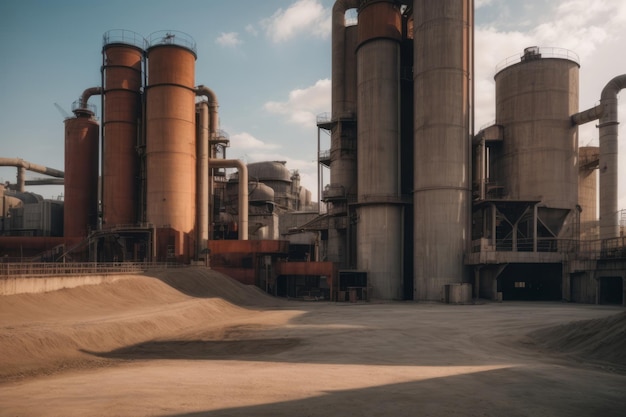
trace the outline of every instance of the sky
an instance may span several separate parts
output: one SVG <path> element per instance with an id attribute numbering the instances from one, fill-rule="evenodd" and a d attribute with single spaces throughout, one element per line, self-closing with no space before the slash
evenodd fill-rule
<path id="1" fill-rule="evenodd" d="M 317 115 L 331 110 L 331 11 L 335 0 L 180 0 L 175 2 L 170 0 L 5 0 L 0 3 L 0 105 L 0 157 L 16 158 L 57 169 L 64 170 L 64 114 L 85 89 L 101 85 L 102 37 L 107 31 L 121 29 L 133 31 L 147 38 L 153 32 L 167 30 L 183 31 L 195 40 L 197 48 L 196 83 L 208 86 L 216 93 L 219 102 L 220 127 L 229 134 L 231 143 L 225 156 L 251 162 L 274 160 L 286 161 L 289 169 L 299 171 L 304 185 L 317 197 Z M 532 46 L 565 48 L 577 54 L 581 65 L 579 107 L 584 110 L 598 104 L 602 88 L 615 76 L 626 73 L 626 1 L 615 0 L 475 0 L 475 125 L 477 129 L 495 121 L 495 67 L 508 57 L 520 55 L 525 47 Z M 626 209 L 626 93 L 619 94 L 620 142 L 619 209 Z M 593 122 L 579 128 L 579 146 L 598 146 L 598 132 Z M 62 186 L 32 186 L 27 189 L 49 199 L 63 194 Z M 0 182 L 16 182 L 16 168 L 0 167 Z M 322 132 L 322 149 L 328 149 L 330 142 L 328 135 Z M 89 103 L 100 105 L 99 99 L 93 97 Z M 28 179 L 42 176 L 29 172 Z"/>

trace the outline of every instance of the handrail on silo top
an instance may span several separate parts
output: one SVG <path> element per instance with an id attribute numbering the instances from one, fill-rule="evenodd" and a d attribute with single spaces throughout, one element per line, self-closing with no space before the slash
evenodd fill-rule
<path id="1" fill-rule="evenodd" d="M 183 32 L 171 30 L 164 30 L 151 33 L 147 40 L 148 47 L 159 45 L 174 45 L 181 46 L 190 50 L 195 54 L 197 53 L 196 42 L 191 36 Z"/>
<path id="2" fill-rule="evenodd" d="M 147 41 L 143 36 L 135 32 L 127 30 L 121 29 L 116 29 L 105 32 L 103 36 L 103 46 L 111 44 L 125 44 L 137 47 L 141 49 L 141 50 L 145 50 L 148 46 Z"/>
<path id="3" fill-rule="evenodd" d="M 557 47 L 538 47 L 534 46 L 532 47 L 525 48 L 523 53 L 510 56 L 505 59 L 498 64 L 495 69 L 496 74 L 508 67 L 518 63 L 526 61 L 528 57 L 534 57 L 537 59 L 549 58 L 566 59 L 574 62 L 580 66 L 579 56 L 573 51 Z"/>

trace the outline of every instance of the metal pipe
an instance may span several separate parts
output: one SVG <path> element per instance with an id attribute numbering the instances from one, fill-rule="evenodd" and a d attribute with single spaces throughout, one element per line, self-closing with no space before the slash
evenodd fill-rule
<path id="1" fill-rule="evenodd" d="M 602 117 L 604 113 L 604 108 L 603 104 L 598 104 L 596 106 L 581 112 L 575 114 L 571 116 L 571 118 L 573 125 L 581 125 L 598 119 Z"/>
<path id="2" fill-rule="evenodd" d="M 81 96 L 79 105 L 81 109 L 86 109 L 89 98 L 94 95 L 101 95 L 103 91 L 101 87 L 92 87 L 84 90 Z"/>
<path id="3" fill-rule="evenodd" d="M 20 158 L 0 158 L 0 166 L 12 166 L 18 168 L 17 183 L 17 192 L 25 192 L 25 178 L 24 171 L 26 170 L 58 178 L 64 178 L 64 172 L 62 171 L 36 164 L 31 163 Z"/>
<path id="4" fill-rule="evenodd" d="M 610 80 L 601 92 L 601 104 L 604 108 L 602 117 L 600 117 L 599 132 L 600 158 L 599 162 L 600 182 L 600 238 L 605 239 L 619 237 L 618 204 L 617 200 L 618 188 L 618 106 L 617 95 L 619 91 L 626 87 L 626 74 L 622 74 Z"/>
<path id="5" fill-rule="evenodd" d="M 239 240 L 248 240 L 248 173 L 247 166 L 242 161 L 234 159 L 225 159 L 211 158 L 209 161 L 209 166 L 217 168 L 237 168 L 239 173 L 239 181 L 238 192 L 239 196 L 238 201 L 238 208 L 239 218 L 238 222 L 239 234 Z"/>
<path id="6" fill-rule="evenodd" d="M 206 96 L 208 101 L 201 105 L 199 132 L 197 139 L 197 160 L 198 168 L 197 175 L 198 223 L 198 245 L 199 251 L 206 249 L 206 243 L 209 238 L 209 188 L 207 182 L 209 179 L 209 160 L 212 156 L 209 151 L 209 142 L 216 139 L 219 121 L 218 112 L 218 102 L 217 97 L 213 90 L 203 85 L 198 85 L 195 91 L 197 96 Z"/>
<path id="7" fill-rule="evenodd" d="M 197 214 L 198 218 L 197 237 L 197 257 L 206 248 L 209 235 L 208 229 L 209 221 L 208 217 L 209 199 L 209 189 L 207 184 L 209 175 L 208 161 L 209 159 L 209 108 L 207 102 L 202 102 L 198 104 L 199 110 L 199 121 L 197 127 L 197 196 L 198 211 Z"/>
<path id="8" fill-rule="evenodd" d="M 208 100 L 209 112 L 209 129 L 210 139 L 215 139 L 218 129 L 219 122 L 218 113 L 218 102 L 216 94 L 209 88 L 203 85 L 198 85 L 195 90 L 197 96 L 206 96 Z"/>

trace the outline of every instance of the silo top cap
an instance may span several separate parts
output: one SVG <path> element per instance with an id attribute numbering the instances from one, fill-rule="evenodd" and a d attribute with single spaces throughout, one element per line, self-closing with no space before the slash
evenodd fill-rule
<path id="1" fill-rule="evenodd" d="M 147 42 L 145 38 L 141 35 L 137 33 L 128 30 L 120 29 L 116 29 L 105 32 L 103 36 L 103 44 L 104 46 L 112 44 L 124 44 L 134 46 L 142 50 L 145 50 L 147 46 Z"/>
<path id="2" fill-rule="evenodd" d="M 539 59 L 547 58 L 566 59 L 580 65 L 578 55 L 574 52 L 563 48 L 553 47 L 544 47 L 532 46 L 524 49 L 522 54 L 513 55 L 500 62 L 496 67 L 496 74 L 508 67 L 518 63 Z"/>
<path id="3" fill-rule="evenodd" d="M 174 45 L 183 47 L 191 51 L 196 55 L 196 44 L 194 39 L 189 35 L 183 32 L 170 30 L 165 31 L 157 31 L 150 34 L 147 41 L 148 47 L 152 47 L 162 45 Z"/>

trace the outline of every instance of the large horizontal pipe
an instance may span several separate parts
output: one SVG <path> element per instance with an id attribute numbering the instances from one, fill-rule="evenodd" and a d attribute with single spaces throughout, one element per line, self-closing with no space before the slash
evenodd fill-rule
<path id="1" fill-rule="evenodd" d="M 64 185 L 64 179 L 58 178 L 52 178 L 48 179 L 39 179 L 27 180 L 25 181 L 25 185 L 29 186 L 42 185 Z"/>
<path id="2" fill-rule="evenodd" d="M 581 112 L 575 114 L 571 116 L 572 123 L 577 126 L 588 123 L 592 121 L 597 120 L 603 116 L 604 110 L 604 106 L 601 104 L 596 105 L 596 106 Z"/>
<path id="3" fill-rule="evenodd" d="M 59 170 L 32 163 L 24 160 L 20 158 L 0 158 L 0 166 L 11 166 L 20 168 L 20 167 L 30 171 L 39 173 L 47 175 L 58 178 L 64 178 L 64 172 Z"/>
<path id="4" fill-rule="evenodd" d="M 234 159 L 225 159 L 213 158 L 209 160 L 209 166 L 213 168 L 237 168 L 239 172 L 239 179 L 238 192 L 239 196 L 238 201 L 238 207 L 239 219 L 238 223 L 239 235 L 239 240 L 248 240 L 248 173 L 247 166 L 242 161 Z"/>

